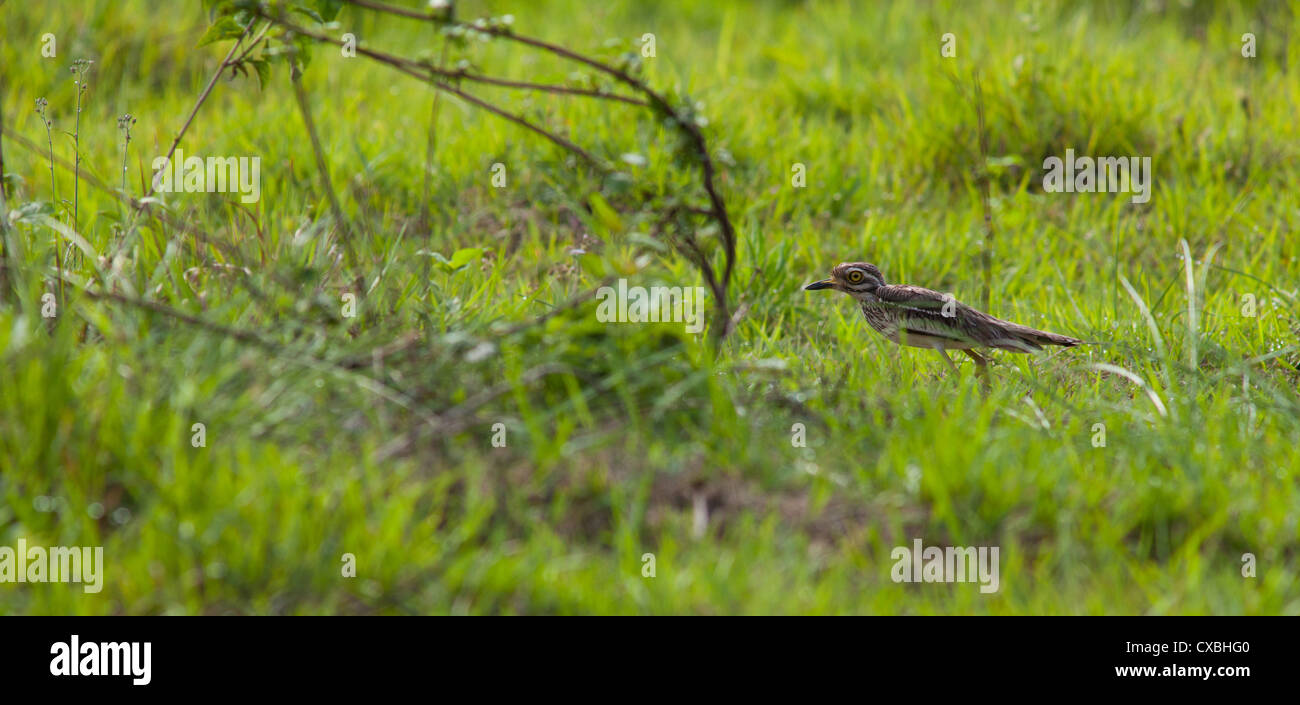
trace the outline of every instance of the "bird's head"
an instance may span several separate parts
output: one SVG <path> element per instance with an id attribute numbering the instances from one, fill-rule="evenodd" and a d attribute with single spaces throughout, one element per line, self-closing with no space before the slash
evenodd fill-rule
<path id="1" fill-rule="evenodd" d="M 878 287 L 885 283 L 879 269 L 873 264 L 862 262 L 837 264 L 832 270 L 830 278 L 812 283 L 806 286 L 804 290 L 811 290 L 832 289 L 846 293 L 857 298 L 872 295 Z"/>

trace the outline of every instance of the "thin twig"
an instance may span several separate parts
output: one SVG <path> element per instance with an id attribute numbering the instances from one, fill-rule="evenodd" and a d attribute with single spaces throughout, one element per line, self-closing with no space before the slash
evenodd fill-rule
<path id="1" fill-rule="evenodd" d="M 168 150 L 163 168 L 167 168 L 179 143 L 191 125 L 198 112 L 212 91 L 220 77 L 225 70 L 254 23 L 250 22 L 236 40 L 234 44 L 218 66 L 199 96 L 181 128 L 174 138 Z M 155 183 L 152 179 L 150 187 L 146 193 L 146 197 L 151 196 L 155 193 Z"/>
<path id="2" fill-rule="evenodd" d="M 358 296 L 364 295 L 364 280 L 358 269 L 360 264 L 354 246 L 354 237 L 348 220 L 344 217 L 339 200 L 335 191 L 312 115 L 306 93 L 301 84 L 301 71 L 296 62 L 291 69 L 291 81 L 302 117 L 309 136 L 322 184 L 328 198 L 333 216 L 342 232 L 342 240 L 348 260 L 348 265 L 353 268 L 355 280 L 354 285 Z"/>
<path id="3" fill-rule="evenodd" d="M 544 363 L 523 373 L 517 383 L 504 382 L 488 389 L 457 405 L 437 418 L 431 426 L 432 430 L 445 437 L 458 433 L 470 425 L 472 416 L 482 407 L 525 384 L 529 384 L 544 377 L 557 374 L 573 374 L 571 369 L 558 363 Z M 413 430 L 404 437 L 399 437 L 378 449 L 372 457 L 372 462 L 382 464 L 409 451 L 419 439 L 417 431 Z"/>
<path id="4" fill-rule="evenodd" d="M 638 79 L 621 69 L 542 40 L 518 34 L 511 29 L 491 26 L 486 27 L 450 21 L 441 15 L 421 12 L 370 0 L 343 0 L 349 4 L 377 11 L 445 26 L 452 25 L 540 49 L 554 55 L 586 65 L 612 77 L 646 96 L 651 108 L 669 117 L 687 136 L 700 160 L 703 185 L 710 202 L 712 214 L 720 226 L 725 252 L 725 269 L 718 289 L 724 292 L 724 297 L 716 303 L 720 313 L 725 316 L 727 307 L 725 293 L 731 279 L 736 255 L 736 238 L 733 225 L 716 185 L 716 168 L 709 154 L 706 142 L 699 127 L 692 118 L 683 114 L 669 103 L 666 98 Z M 725 326 L 719 326 L 719 337 L 725 335 Z"/>
<path id="5" fill-rule="evenodd" d="M 410 411 L 435 430 L 439 428 L 439 419 L 420 409 L 416 403 L 407 396 L 383 383 L 346 366 L 317 358 L 291 349 L 252 331 L 237 329 L 204 319 L 154 301 L 129 297 L 111 292 L 96 292 L 87 290 L 82 293 L 91 299 L 112 301 L 154 312 L 224 337 L 229 337 L 256 346 L 273 353 L 287 361 L 316 369 L 332 371 L 355 379 L 361 387 Z"/>
<path id="6" fill-rule="evenodd" d="M 430 214 L 430 208 L 432 201 L 432 174 L 436 152 L 438 120 L 442 91 L 434 89 L 431 103 L 423 178 L 423 197 L 421 201 L 421 213 L 420 222 L 426 233 L 426 249 L 433 250 L 433 230 Z M 425 293 L 429 291 L 432 265 L 431 258 L 425 257 L 423 263 L 423 284 Z M 444 37 L 442 42 L 438 68 L 444 66 L 447 60 L 448 40 Z"/>
<path id="7" fill-rule="evenodd" d="M 5 166 L 3 144 L 0 142 L 0 218 L 7 216 L 6 202 L 9 196 L 8 183 L 4 178 L 5 172 Z M 0 68 L 0 97 L 6 96 L 6 83 L 4 70 Z M 0 98 L 0 129 L 2 129 L 4 124 L 3 113 L 3 100 Z M 4 246 L 0 243 L 0 249 Z"/>
<path id="8" fill-rule="evenodd" d="M 75 82 L 77 89 L 74 135 L 74 189 L 72 230 L 77 231 L 79 227 L 78 221 L 79 207 L 79 168 L 81 161 L 81 156 L 79 140 L 80 134 L 80 121 L 82 110 L 82 97 L 87 89 L 85 81 L 90 65 L 90 60 L 81 59 L 74 62 L 72 71 L 77 78 Z"/>
<path id="9" fill-rule="evenodd" d="M 978 71 L 973 71 L 974 96 L 979 134 L 978 136 L 981 159 L 980 174 L 984 222 L 986 234 L 982 257 L 982 264 L 984 277 L 983 286 L 983 306 L 986 311 L 991 310 L 992 252 L 994 241 L 994 233 L 992 217 L 988 166 L 989 154 L 982 89 Z"/>
<path id="10" fill-rule="evenodd" d="M 603 172 L 609 172 L 609 166 L 568 139 L 546 129 L 518 115 L 507 111 L 420 71 L 430 69 L 429 65 L 410 62 L 392 55 L 358 46 L 355 50 L 360 54 L 390 66 L 394 69 L 428 83 L 441 90 L 455 95 L 463 100 L 536 133 L 561 147 L 578 155 L 586 161 Z M 273 21 L 291 31 L 321 42 L 342 45 L 339 41 L 332 38 L 306 29 L 292 23 L 268 16 Z"/>
<path id="11" fill-rule="evenodd" d="M 58 209 L 57 184 L 54 171 L 54 163 L 55 159 L 53 150 L 51 129 L 52 124 L 47 115 L 48 105 L 47 100 L 43 97 L 36 100 L 36 112 L 40 117 L 47 135 L 48 155 L 52 192 L 51 199 L 55 209 Z M 52 243 L 54 250 L 57 271 L 62 272 L 62 256 L 57 233 L 55 233 Z M 62 279 L 60 278 L 58 287 L 58 306 L 63 307 L 63 294 Z M 0 123 L 0 133 L 4 128 Z"/>
<path id="12" fill-rule="evenodd" d="M 8 282 L 7 247 L 9 227 L 8 212 L 8 183 L 5 179 L 3 140 L 0 140 L 0 297 L 6 297 L 9 290 Z M 3 97 L 6 93 L 5 71 L 0 67 L 0 133 L 3 133 L 4 126 L 3 107 Z"/>
<path id="13" fill-rule="evenodd" d="M 237 58 L 223 62 L 224 66 L 231 66 L 241 64 L 256 48 L 258 44 L 265 36 L 273 23 L 267 22 L 248 44 L 246 48 Z"/>
<path id="14" fill-rule="evenodd" d="M 607 276 L 594 287 L 570 299 L 533 320 L 523 322 L 497 332 L 496 335 L 501 338 L 508 337 L 542 324 L 564 311 L 572 309 L 596 296 L 600 288 L 610 285 L 616 279 L 612 276 Z"/>
<path id="15" fill-rule="evenodd" d="M 170 169 L 171 160 L 181 140 L 188 130 L 200 109 L 206 101 L 221 76 L 230 64 L 232 58 L 238 50 L 253 25 L 250 21 L 212 75 L 197 99 L 181 128 L 176 134 L 169 148 L 161 169 Z M 113 260 L 126 247 L 130 233 L 134 232 L 135 221 L 142 209 L 138 207 L 131 220 L 123 230 L 124 234 L 108 259 Z M 158 179 L 150 179 L 148 187 L 142 200 L 152 197 L 155 193 Z"/>

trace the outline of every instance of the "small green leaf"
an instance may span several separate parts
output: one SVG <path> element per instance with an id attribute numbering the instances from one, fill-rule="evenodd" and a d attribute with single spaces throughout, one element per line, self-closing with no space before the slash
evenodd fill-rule
<path id="1" fill-rule="evenodd" d="M 257 74 L 259 79 L 259 87 L 264 89 L 270 77 L 270 61 L 264 58 L 249 60 Z"/>
<path id="2" fill-rule="evenodd" d="M 995 176 L 1000 176 L 1006 173 L 1009 168 L 1023 166 L 1023 160 L 1017 155 L 1008 155 L 1006 156 L 988 157 L 985 162 L 988 173 Z"/>
<path id="3" fill-rule="evenodd" d="M 10 173 L 5 173 L 0 181 L 7 185 L 10 192 L 15 192 L 25 187 L 26 182 L 21 175 L 17 173 L 9 172 Z"/>
<path id="4" fill-rule="evenodd" d="M 332 22 L 340 12 L 343 4 L 342 0 L 311 0 L 317 12 L 323 19 L 323 23 Z"/>
<path id="5" fill-rule="evenodd" d="M 583 271 L 590 276 L 597 279 L 601 279 L 614 272 L 608 263 L 601 255 L 591 252 L 584 252 L 573 256 Z"/>
<path id="6" fill-rule="evenodd" d="M 54 208 L 50 203 L 43 201 L 33 201 L 24 204 L 18 208 L 10 212 L 9 219 L 11 222 L 32 224 L 39 223 L 43 217 L 53 216 L 54 212 Z"/>
<path id="7" fill-rule="evenodd" d="M 589 199 L 593 214 L 601 225 L 606 228 L 608 232 L 612 234 L 623 232 L 623 225 L 621 219 L 618 214 L 605 200 L 599 193 L 592 193 Z"/>
<path id="8" fill-rule="evenodd" d="M 323 24 L 325 23 L 324 18 L 312 7 L 302 4 L 295 4 L 293 10 L 308 17 L 317 22 Z"/>
<path id="9" fill-rule="evenodd" d="M 209 27 L 196 46 L 200 47 L 212 43 L 241 36 L 245 32 L 245 27 L 241 26 L 231 17 L 223 16 Z"/>
<path id="10" fill-rule="evenodd" d="M 311 51 L 313 47 L 313 40 L 309 37 L 302 35 L 295 35 L 292 40 L 295 50 L 294 59 L 299 66 L 304 70 L 308 67 L 311 57 Z"/>
<path id="11" fill-rule="evenodd" d="M 484 248 L 464 248 L 456 251 L 452 256 L 448 265 L 454 270 L 458 270 L 471 262 L 479 258 L 484 252 Z"/>
<path id="12" fill-rule="evenodd" d="M 643 233 L 635 232 L 628 237 L 629 244 L 639 245 L 658 252 L 665 253 L 669 251 L 669 247 L 661 240 L 652 237 Z"/>
<path id="13" fill-rule="evenodd" d="M 421 250 L 416 254 L 423 254 L 431 257 L 440 264 L 443 269 L 448 272 L 454 272 L 463 268 L 471 262 L 481 257 L 486 250 L 485 248 L 463 248 L 454 252 L 450 259 L 437 252 Z"/>

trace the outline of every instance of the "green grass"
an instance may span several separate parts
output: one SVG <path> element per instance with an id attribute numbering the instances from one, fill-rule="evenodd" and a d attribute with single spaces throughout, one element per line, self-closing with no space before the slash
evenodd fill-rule
<path id="1" fill-rule="evenodd" d="M 78 231 L 93 253 L 72 262 L 57 317 L 41 318 L 42 294 L 58 290 L 52 227 L 15 220 L 6 233 L 0 299 L 0 545 L 104 545 L 104 590 L 88 596 L 76 585 L 0 584 L 0 613 L 449 613 L 1300 614 L 1300 302 L 1300 129 L 1300 16 L 1288 3 L 1117 5 L 1109 3 L 555 2 L 458 4 L 461 17 L 513 13 L 517 31 L 602 57 L 637 48 L 641 35 L 655 33 L 657 56 L 643 60 L 647 81 L 682 102 L 699 102 L 739 240 L 731 302 L 746 311 L 720 347 L 676 324 L 600 324 L 592 301 L 554 311 L 613 272 L 639 284 L 700 285 L 695 267 L 650 237 L 652 218 L 612 184 L 535 135 L 444 95 L 438 111 L 436 156 L 426 202 L 423 165 L 433 92 L 383 66 L 318 46 L 303 80 L 369 290 L 351 320 L 339 315 L 353 276 L 335 263 L 338 234 L 284 65 L 262 89 L 255 77 L 220 81 L 180 145 L 188 155 L 261 156 L 263 197 L 245 213 L 232 194 L 164 194 L 174 217 L 229 245 L 223 252 L 153 218 L 130 219 L 114 196 L 80 184 Z M 122 157 L 117 115 L 136 115 L 127 184 L 137 198 L 230 42 L 194 48 L 208 23 L 200 4 L 61 0 L 0 7 L 3 127 L 44 147 L 35 99 L 50 100 L 56 158 L 72 160 L 73 59 L 94 58 L 81 126 L 82 170 L 116 186 Z M 1036 357 L 996 354 L 991 394 L 983 396 L 967 362 L 956 379 L 933 352 L 898 349 L 871 331 L 845 296 L 800 290 L 842 260 L 874 261 L 890 281 L 927 285 L 980 305 L 984 243 L 979 144 L 970 77 L 981 73 L 992 173 L 991 313 L 1096 343 Z M 475 88 L 478 93 L 562 131 L 602 158 L 642 154 L 644 166 L 622 165 L 638 185 L 703 201 L 696 172 L 674 152 L 672 133 L 642 110 L 581 99 Z M 1089 155 L 1153 157 L 1152 201 L 1135 206 L 1126 194 L 1044 194 L 1041 161 L 1068 148 Z M 919 536 L 928 545 L 1001 546 L 1000 587 L 892 583 L 890 550 Z M 428 26 L 345 9 L 332 36 L 353 30 L 367 47 L 437 58 L 440 41 Z M 543 82 L 578 80 L 573 67 L 506 41 L 472 44 L 465 56 L 486 73 Z M 52 199 L 47 156 L 4 138 L 4 164 L 16 187 L 7 208 Z M 186 312 L 206 326 L 83 292 L 86 285 Z M 484 247 L 484 255 L 453 273 L 426 254 Z M 598 191 L 620 212 L 608 219 L 588 207 Z M 696 535 L 692 507 L 707 501 L 708 530 Z M 56 169 L 59 199 L 73 194 L 72 172 Z M 1257 58 L 1241 57 L 1241 33 L 1257 35 Z M 957 35 L 957 58 L 939 56 L 944 32 Z M 58 57 L 42 58 L 40 36 L 55 33 Z M 206 424 L 206 448 L 191 447 L 192 423 Z M 507 188 L 490 186 L 494 163 L 507 166 Z M 807 188 L 791 187 L 793 164 L 807 166 Z M 357 577 L 341 576 L 342 554 L 356 555 Z M 793 424 L 805 424 L 808 447 L 792 447 Z M 1242 577 L 1242 554 L 1257 556 L 1256 577 Z M 641 576 L 644 553 L 655 554 L 656 577 Z M 505 425 L 507 447 L 492 446 L 496 423 Z"/>

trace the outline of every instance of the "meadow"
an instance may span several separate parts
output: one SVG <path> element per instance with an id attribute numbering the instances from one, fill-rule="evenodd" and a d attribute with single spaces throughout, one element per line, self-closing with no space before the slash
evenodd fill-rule
<path id="1" fill-rule="evenodd" d="M 0 3 L 0 146 L 6 186 L 0 224 L 0 545 L 103 546 L 103 589 L 48 583 L 0 583 L 0 614 L 1300 614 L 1300 10 L 1291 2 L 691 2 L 456 2 L 450 23 L 402 17 L 347 2 L 314 1 L 284 16 L 220 14 L 257 3 L 119 0 Z M 1088 340 L 1088 345 L 1034 355 L 995 353 L 986 392 L 963 356 L 955 376 L 934 352 L 899 348 L 876 334 L 845 295 L 802 290 L 841 261 L 875 262 L 889 281 L 930 287 L 1009 320 Z M 1000 589 L 988 595 L 971 583 L 895 583 L 891 552 L 918 539 L 928 546 L 1000 547 Z M 599 321 L 595 289 L 621 279 L 638 286 L 705 287 L 707 326 Z M 259 199 L 228 192 L 150 192 L 155 163 L 178 137 L 185 155 L 259 159 Z M 1150 198 L 1044 190 L 1044 159 L 1078 155 L 1151 158 Z M 666 102 L 641 105 L 606 98 L 630 87 L 586 62 L 511 38 L 517 33 L 618 68 Z M 519 118 L 515 121 L 345 45 L 463 74 L 444 83 Z M 472 80 L 476 75 L 566 88 L 557 92 Z M 248 62 L 222 69 L 237 41 Z M 284 20 L 323 39 L 284 35 Z M 389 0 L 419 15 L 429 4 Z"/>

